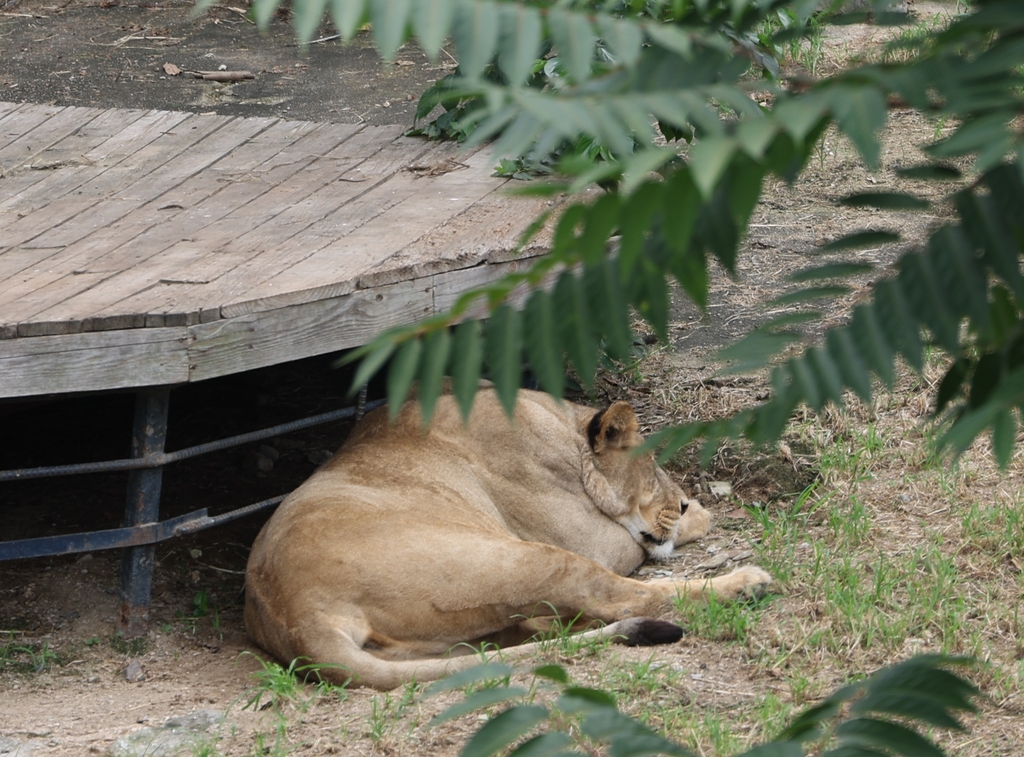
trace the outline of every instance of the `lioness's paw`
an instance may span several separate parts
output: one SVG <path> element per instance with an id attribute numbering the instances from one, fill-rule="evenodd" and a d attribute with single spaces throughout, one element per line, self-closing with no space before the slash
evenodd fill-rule
<path id="1" fill-rule="evenodd" d="M 755 599 L 765 595 L 769 586 L 772 582 L 772 577 L 764 570 L 756 566 L 743 566 L 717 580 L 722 582 L 720 586 L 715 586 L 716 593 L 731 599 L 737 599 L 746 598 Z"/>

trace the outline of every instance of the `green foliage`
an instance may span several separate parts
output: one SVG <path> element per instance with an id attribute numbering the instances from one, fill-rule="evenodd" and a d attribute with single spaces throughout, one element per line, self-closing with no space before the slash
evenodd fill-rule
<path id="1" fill-rule="evenodd" d="M 868 400 L 875 378 L 891 385 L 897 357 L 920 371 L 926 348 L 940 347 L 952 362 L 935 402 L 948 424 L 940 445 L 959 454 L 987 430 L 1000 463 L 1010 461 L 1024 399 L 1024 280 L 1019 267 L 1024 228 L 1024 178 L 1017 118 L 1024 105 L 1024 5 L 1016 0 L 977 0 L 948 24 L 905 40 L 912 53 L 851 67 L 834 75 L 783 87 L 773 56 L 829 18 L 813 17 L 818 0 L 507 0 L 292 0 L 299 39 L 309 40 L 325 11 L 347 40 L 368 20 L 381 53 L 389 57 L 410 35 L 433 57 L 450 37 L 459 57 L 459 70 L 422 103 L 421 115 L 438 103 L 445 106 L 454 135 L 475 144 L 494 138 L 506 171 L 523 176 L 542 163 L 553 175 L 537 192 L 576 191 L 598 181 L 607 191 L 596 201 L 570 199 L 560 210 L 550 254 L 535 266 L 461 299 L 451 313 L 381 335 L 354 355 L 364 359 L 355 381 L 358 385 L 391 360 L 390 401 L 397 404 L 415 378 L 429 409 L 442 373 L 452 374 L 461 407 L 467 413 L 484 363 L 508 407 L 527 361 L 548 391 L 559 395 L 568 364 L 588 383 L 602 352 L 622 360 L 632 344 L 631 313 L 638 313 L 657 333 L 664 333 L 668 309 L 666 278 L 673 277 L 696 304 L 706 306 L 711 260 L 733 272 L 740 240 L 767 176 L 793 181 L 830 125 L 849 138 L 869 168 L 879 164 L 879 135 L 892 105 L 916 108 L 956 128 L 924 145 L 927 161 L 907 171 L 915 179 L 942 183 L 958 176 L 949 161 L 973 162 L 971 181 L 951 194 L 956 217 L 935 230 L 924 246 L 904 252 L 894 275 L 883 279 L 845 325 L 832 329 L 823 342 L 774 367 L 771 400 L 730 420 L 670 431 L 657 439 L 673 451 L 693 437 L 744 436 L 761 444 L 777 439 L 797 405 L 842 404 L 847 389 Z M 789 322 L 764 326 L 728 353 L 745 370 L 767 362 L 796 338 Z M 909 194 L 875 193 L 848 197 L 846 204 L 916 213 L 930 204 Z M 804 272 L 805 298 L 834 296 L 851 266 Z M 496 314 L 486 331 L 465 321 L 449 339 L 442 337 L 481 298 Z M 900 238 L 892 229 L 875 229 L 830 244 L 823 251 Z M 519 285 L 534 287 L 524 314 L 508 306 L 508 298 Z M 281 0 L 255 0 L 255 17 L 265 24 Z M 879 24 L 904 21 L 881 0 L 874 4 Z M 429 341 L 446 346 L 442 355 L 412 345 Z"/>
<path id="2" fill-rule="evenodd" d="M 741 757 L 799 757 L 807 753 L 825 757 L 870 756 L 941 757 L 943 752 L 919 726 L 963 731 L 956 714 L 975 711 L 971 700 L 978 694 L 974 686 L 948 669 L 963 662 L 934 655 L 923 655 L 882 670 L 865 680 L 845 686 L 796 717 L 775 739 L 745 752 Z M 508 686 L 509 667 L 491 665 L 485 670 L 464 671 L 457 682 L 442 682 L 432 690 L 447 690 L 504 674 L 504 684 L 476 691 L 435 719 L 438 723 L 480 709 L 516 702 L 487 720 L 464 746 L 461 757 L 487 757 L 498 754 L 522 757 L 595 753 L 602 747 L 617 757 L 654 754 L 687 757 L 692 753 L 638 721 L 620 712 L 613 697 L 606 692 L 572 685 L 564 671 L 553 665 L 534 671 L 535 676 L 557 684 L 557 695 L 551 707 L 537 703 L 535 690 Z"/>

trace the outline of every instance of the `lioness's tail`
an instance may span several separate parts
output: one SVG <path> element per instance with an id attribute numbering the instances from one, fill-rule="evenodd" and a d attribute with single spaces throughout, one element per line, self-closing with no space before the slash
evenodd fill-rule
<path id="1" fill-rule="evenodd" d="M 318 648 L 308 650 L 309 658 L 324 665 L 319 674 L 331 683 L 368 686 L 380 690 L 391 690 L 409 681 L 428 682 L 491 660 L 513 661 L 541 653 L 547 648 L 544 642 L 535 642 L 484 653 L 447 657 L 410 660 L 390 660 L 380 658 L 363 648 L 344 630 L 336 629 L 327 637 L 321 625 Z M 632 618 L 613 623 L 607 626 L 575 635 L 580 641 L 610 639 L 614 642 L 632 646 L 648 646 L 673 643 L 681 638 L 683 632 L 680 627 L 670 622 L 647 618 Z"/>

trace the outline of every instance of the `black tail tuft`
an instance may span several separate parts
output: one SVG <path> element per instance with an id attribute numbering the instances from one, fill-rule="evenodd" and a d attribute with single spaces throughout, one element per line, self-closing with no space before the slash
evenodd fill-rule
<path id="1" fill-rule="evenodd" d="M 647 618 L 638 618 L 629 623 L 622 638 L 622 643 L 628 646 L 653 646 L 674 643 L 680 640 L 683 635 L 683 628 L 671 622 Z"/>

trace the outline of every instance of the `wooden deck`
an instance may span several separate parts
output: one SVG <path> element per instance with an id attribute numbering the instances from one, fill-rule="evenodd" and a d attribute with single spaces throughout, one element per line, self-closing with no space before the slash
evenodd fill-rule
<path id="1" fill-rule="evenodd" d="M 453 146 L 402 137 L 402 127 L 374 127 L 155 111 L 112 110 L 0 103 L 0 398 L 186 383 L 364 344 L 381 328 L 413 321 L 447 308 L 462 291 L 493 279 L 542 249 L 515 251 L 520 232 L 543 210 L 544 201 L 508 197 L 500 191 L 506 181 L 492 177 L 493 158 L 486 149 L 468 155 Z"/>

